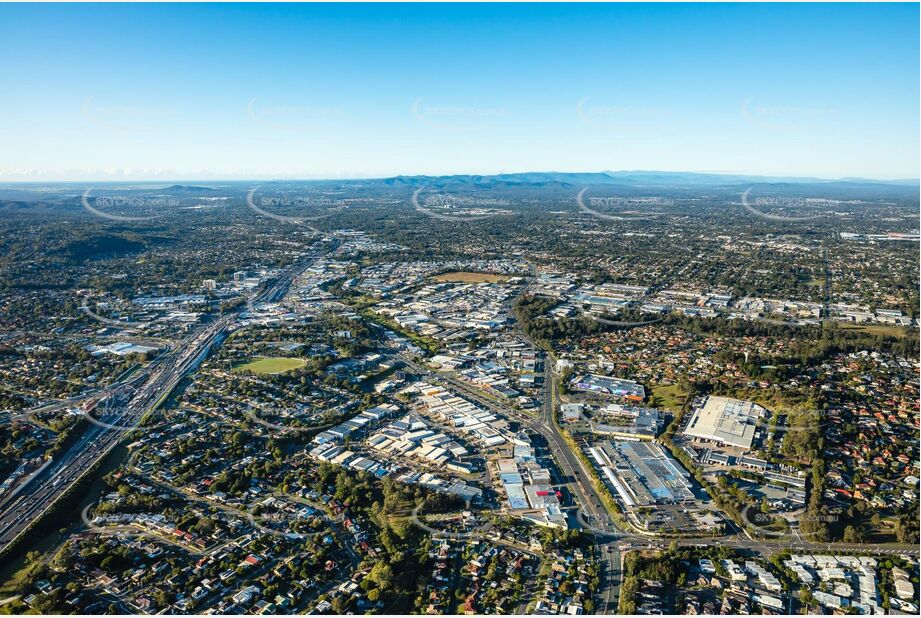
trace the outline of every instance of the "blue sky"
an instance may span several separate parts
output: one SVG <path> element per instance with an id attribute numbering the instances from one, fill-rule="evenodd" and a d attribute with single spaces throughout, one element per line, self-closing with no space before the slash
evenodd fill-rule
<path id="1" fill-rule="evenodd" d="M 633 169 L 884 178 L 919 176 L 919 13 L 918 4 L 752 5 L 234 5 L 0 5 L 0 179 L 202 178 L 307 178 L 530 171 L 591 171 Z"/>

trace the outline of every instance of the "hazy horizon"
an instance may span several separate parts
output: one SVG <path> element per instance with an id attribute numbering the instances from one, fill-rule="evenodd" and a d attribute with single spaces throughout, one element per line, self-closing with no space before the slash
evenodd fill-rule
<path id="1" fill-rule="evenodd" d="M 0 49 L 16 60 L 0 68 L 7 96 L 0 100 L 0 181 L 212 179 L 353 179 L 416 175 L 494 174 L 536 169 L 567 171 L 626 169 L 695 170 L 746 175 L 892 179 L 915 178 L 919 165 L 918 4 L 715 4 L 703 10 L 693 5 L 425 5 L 235 5 L 0 5 Z"/>
<path id="2" fill-rule="evenodd" d="M 2 175 L 5 170 L 0 170 L 0 184 L 34 184 L 38 183 L 61 184 L 77 184 L 91 182 L 126 183 L 151 183 L 236 182 L 256 181 L 261 182 L 312 182 L 335 181 L 377 181 L 395 178 L 410 178 L 485 177 L 531 175 L 576 174 L 632 174 L 691 175 L 721 177 L 737 177 L 741 183 L 753 177 L 779 181 L 858 182 L 867 182 L 885 184 L 898 184 L 921 183 L 921 177 L 892 177 L 888 178 L 863 176 L 823 177 L 800 175 L 777 175 L 728 171 L 662 170 L 619 169 L 615 170 L 578 170 L 566 171 L 554 169 L 552 170 L 525 170 L 496 173 L 464 172 L 445 174 L 401 173 L 382 176 L 303 177 L 263 176 L 184 176 L 180 174 L 173 176 L 128 177 L 108 176 L 69 178 L 49 178 L 39 177 L 16 180 L 5 180 Z"/>

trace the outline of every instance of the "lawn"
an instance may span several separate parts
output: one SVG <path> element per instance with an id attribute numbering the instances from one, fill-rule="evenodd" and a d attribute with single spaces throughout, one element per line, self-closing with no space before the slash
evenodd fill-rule
<path id="1" fill-rule="evenodd" d="M 649 402 L 652 407 L 678 412 L 685 403 L 686 395 L 675 383 L 670 385 L 657 385 L 651 386 L 650 400 Z"/>
<path id="2" fill-rule="evenodd" d="M 839 321 L 832 322 L 839 328 L 843 330 L 854 330 L 866 332 L 873 335 L 897 337 L 906 337 L 909 333 L 909 328 L 895 325 L 873 324 L 858 324 Z"/>
<path id="3" fill-rule="evenodd" d="M 434 280 L 442 282 L 473 283 L 496 283 L 508 281 L 511 277 L 503 275 L 473 272 L 447 272 L 433 277 Z"/>
<path id="4" fill-rule="evenodd" d="M 233 366 L 233 371 L 247 371 L 259 374 L 275 374 L 282 373 L 303 367 L 307 364 L 305 360 L 297 358 L 277 357 L 263 357 Z"/>

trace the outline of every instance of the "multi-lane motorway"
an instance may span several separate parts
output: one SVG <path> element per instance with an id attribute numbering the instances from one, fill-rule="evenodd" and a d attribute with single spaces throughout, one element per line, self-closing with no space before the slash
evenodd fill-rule
<path id="1" fill-rule="evenodd" d="M 70 448 L 30 481 L 10 503 L 6 505 L 0 517 L 0 553 L 12 544 L 38 519 L 80 478 L 111 451 L 124 435 L 135 428 L 143 417 L 164 395 L 169 393 L 188 372 L 195 367 L 217 338 L 231 323 L 232 316 L 225 316 L 183 341 L 179 349 L 155 360 L 145 371 L 146 378 L 131 401 L 104 424 L 91 424 Z"/>
<path id="2" fill-rule="evenodd" d="M 181 342 L 175 349 L 155 359 L 140 373 L 133 376 L 132 383 L 142 383 L 136 393 L 125 407 L 103 422 L 91 424 L 70 448 L 20 488 L 17 495 L 0 506 L 0 553 L 4 552 L 53 506 L 60 497 L 108 454 L 124 436 L 134 430 L 147 413 L 177 386 L 182 379 L 197 367 L 238 316 L 239 311 L 224 315 L 200 329 Z M 315 262 L 323 253 L 313 252 L 284 271 L 260 293 L 255 296 L 252 303 L 276 301 L 283 296 L 296 276 Z"/>
<path id="3" fill-rule="evenodd" d="M 131 377 L 130 383 L 138 389 L 127 405 L 99 423 L 92 423 L 68 450 L 43 468 L 13 495 L 0 502 L 0 553 L 6 552 L 66 492 L 108 454 L 129 433 L 138 427 L 143 418 L 198 365 L 239 317 L 240 309 L 217 318 Z M 401 355 L 401 360 L 412 370 L 450 387 L 480 405 L 519 422 L 544 437 L 560 469 L 572 488 L 583 527 L 593 534 L 600 550 L 605 582 L 598 594 L 597 613 L 616 614 L 621 575 L 623 553 L 633 548 L 646 547 L 666 548 L 673 541 L 618 528 L 595 489 L 582 459 L 570 448 L 554 419 L 556 384 L 548 355 L 544 362 L 544 381 L 541 410 L 537 416 L 526 414 L 485 395 L 475 387 L 459 380 L 450 374 L 434 372 Z M 868 550 L 864 545 L 813 543 L 783 539 L 750 539 L 735 533 L 718 537 L 686 538 L 675 540 L 680 545 L 721 545 L 754 550 L 767 554 L 783 549 L 801 551 Z M 251 299 L 249 305 L 276 301 L 283 297 L 296 277 L 328 251 L 334 250 L 339 243 L 334 240 L 325 251 L 316 251 L 285 270 Z M 918 546 L 891 545 L 875 549 L 878 553 L 918 556 Z M 55 406 L 63 406 L 71 402 L 61 402 Z"/>

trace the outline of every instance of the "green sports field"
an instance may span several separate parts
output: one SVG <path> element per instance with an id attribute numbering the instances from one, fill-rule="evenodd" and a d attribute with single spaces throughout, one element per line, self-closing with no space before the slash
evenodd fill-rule
<path id="1" fill-rule="evenodd" d="M 306 363 L 305 360 L 297 358 L 275 357 L 265 357 L 251 360 L 234 366 L 233 371 L 247 371 L 259 374 L 273 374 L 282 373 L 303 367 Z"/>

